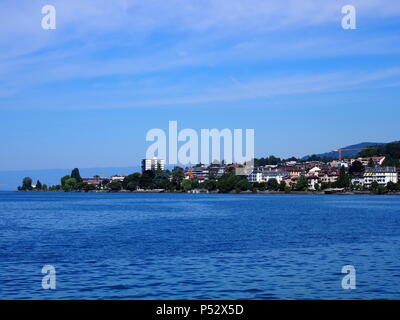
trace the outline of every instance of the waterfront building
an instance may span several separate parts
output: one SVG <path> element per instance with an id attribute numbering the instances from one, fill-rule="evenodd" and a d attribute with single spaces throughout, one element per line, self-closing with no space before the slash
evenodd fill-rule
<path id="1" fill-rule="evenodd" d="M 356 161 L 357 161 L 361 162 L 364 167 L 368 166 L 368 165 L 371 159 L 372 160 L 376 166 L 382 166 L 383 163 L 386 158 L 385 156 L 382 156 L 378 157 L 369 157 L 363 158 L 351 159 L 351 164 Z"/>
<path id="2" fill-rule="evenodd" d="M 263 168 L 254 168 L 247 177 L 247 180 L 252 183 L 257 182 L 267 182 L 272 179 L 276 179 L 278 183 L 282 183 L 280 182 L 284 180 L 290 179 L 290 175 L 286 172 L 277 170 L 273 171 L 267 170 L 263 170 Z"/>
<path id="3" fill-rule="evenodd" d="M 339 172 L 336 170 L 331 170 L 327 169 L 329 170 L 324 170 L 319 173 L 319 178 L 321 183 L 332 183 L 338 180 Z"/>
<path id="4" fill-rule="evenodd" d="M 209 179 L 214 179 L 218 180 L 219 179 L 226 173 L 226 168 L 223 166 L 222 166 L 213 165 L 208 168 L 209 172 Z"/>
<path id="5" fill-rule="evenodd" d="M 201 166 L 202 167 L 197 167 L 193 168 L 192 172 L 199 182 L 202 182 L 209 179 L 208 178 L 210 172 L 207 167 Z"/>
<path id="6" fill-rule="evenodd" d="M 193 168 L 189 168 L 185 173 L 184 171 L 184 179 L 194 179 L 197 177 L 193 174 L 192 169 Z"/>
<path id="7" fill-rule="evenodd" d="M 276 179 L 278 183 L 282 183 L 280 182 L 287 179 L 291 176 L 286 172 L 284 171 L 264 171 L 262 174 L 262 178 L 263 182 L 267 182 L 272 179 Z"/>
<path id="8" fill-rule="evenodd" d="M 358 172 L 360 173 L 353 173 L 353 175 L 351 179 L 351 184 L 358 186 L 363 186 L 364 184 L 364 173 L 362 172 Z"/>
<path id="9" fill-rule="evenodd" d="M 308 188 L 312 190 L 316 190 L 316 185 L 320 184 L 319 183 L 319 179 L 318 176 L 308 176 L 307 179 L 308 184 Z"/>
<path id="10" fill-rule="evenodd" d="M 345 160 L 337 161 L 333 161 L 329 164 L 331 164 L 331 167 L 335 167 L 339 168 L 343 167 L 347 168 L 351 165 L 350 164 L 351 161 L 347 159 L 343 159 Z"/>
<path id="11" fill-rule="evenodd" d="M 297 178 L 305 174 L 305 169 L 300 166 L 296 165 L 294 166 L 279 166 L 278 169 L 280 171 L 286 172 L 293 178 Z"/>
<path id="12" fill-rule="evenodd" d="M 388 182 L 398 183 L 398 175 L 397 171 L 395 167 L 377 167 L 373 168 L 367 167 L 364 173 L 364 186 L 369 187 L 373 182 L 377 182 L 380 185 L 386 186 Z"/>
<path id="13" fill-rule="evenodd" d="M 251 172 L 247 177 L 247 180 L 251 183 L 260 182 L 264 182 L 263 177 L 263 170 L 260 168 L 254 168 Z"/>
<path id="14" fill-rule="evenodd" d="M 82 178 L 82 181 L 90 185 L 99 185 L 103 183 L 104 182 L 108 183 L 110 180 L 109 178 L 95 177 L 91 178 Z"/>
<path id="15" fill-rule="evenodd" d="M 264 167 L 264 171 L 268 171 L 277 170 L 278 166 L 279 165 L 265 165 Z"/>
<path id="16" fill-rule="evenodd" d="M 318 177 L 320 173 L 322 170 L 322 169 L 316 166 L 312 168 L 308 171 L 308 176 L 316 176 Z"/>
<path id="17" fill-rule="evenodd" d="M 162 170 L 163 172 L 165 165 L 165 163 L 163 159 L 159 159 L 155 157 L 151 158 L 153 159 L 143 159 L 142 162 L 142 172 L 144 172 L 148 170 L 156 171 L 158 170 Z"/>
<path id="18" fill-rule="evenodd" d="M 317 161 L 308 161 L 300 165 L 306 170 L 314 169 L 315 168 L 319 168 L 321 169 L 326 166 L 323 162 Z"/>
<path id="19" fill-rule="evenodd" d="M 111 181 L 114 182 L 121 182 L 125 179 L 126 175 L 115 175 L 111 177 Z"/>

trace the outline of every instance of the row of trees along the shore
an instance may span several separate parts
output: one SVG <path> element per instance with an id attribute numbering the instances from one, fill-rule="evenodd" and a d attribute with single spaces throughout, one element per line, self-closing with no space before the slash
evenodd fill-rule
<path id="1" fill-rule="evenodd" d="M 169 192 L 187 192 L 198 189 L 202 189 L 211 192 L 229 193 L 230 192 L 240 192 L 279 191 L 288 193 L 294 191 L 310 191 L 307 178 L 306 176 L 300 176 L 294 184 L 288 185 L 283 181 L 279 182 L 275 179 L 271 179 L 267 182 L 253 183 L 248 182 L 246 176 L 238 176 L 233 172 L 228 172 L 217 180 L 212 177 L 208 180 L 201 183 L 196 179 L 184 179 L 184 169 L 176 166 L 173 170 L 159 171 L 146 171 L 143 173 L 134 173 L 125 177 L 123 181 L 114 181 L 107 179 L 101 180 L 101 183 L 95 185 L 83 181 L 77 168 L 73 169 L 70 175 L 67 175 L 61 178 L 61 184 L 48 187 L 38 181 L 34 187 L 32 185 L 32 179 L 28 177 L 24 178 L 22 185 L 17 189 L 21 191 L 66 191 L 64 192 L 93 191 L 98 190 L 115 192 L 122 191 L 151 190 L 162 189 Z M 368 188 L 358 185 L 351 184 L 351 180 L 353 176 L 361 174 L 365 169 L 360 161 L 355 161 L 351 167 L 347 170 L 342 166 L 337 181 L 330 183 L 315 184 L 315 191 L 322 191 L 332 188 L 342 188 L 349 191 L 370 191 L 374 193 L 382 194 L 394 191 L 400 191 L 400 183 L 397 184 L 390 182 L 385 187 L 375 182 Z"/>

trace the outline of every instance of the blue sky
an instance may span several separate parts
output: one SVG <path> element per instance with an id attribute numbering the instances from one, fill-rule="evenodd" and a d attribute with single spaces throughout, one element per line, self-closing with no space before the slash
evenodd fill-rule
<path id="1" fill-rule="evenodd" d="M 400 2 L 395 0 L 353 0 L 349 1 L 293 0 L 272 1 L 258 0 L 173 0 L 130 1 L 82 0 L 11 1 L 2 0 L 0 4 L 0 140 L 0 170 L 16 170 L 82 167 L 118 167 L 138 165 L 149 144 L 145 140 L 147 131 L 153 128 L 167 129 L 169 120 L 177 120 L 180 129 L 187 128 L 251 128 L 255 129 L 255 151 L 257 156 L 275 155 L 284 157 L 323 152 L 339 147 L 365 141 L 380 142 L 399 140 L 400 98 Z M 341 7 L 348 3 L 357 8 L 357 30 L 343 30 L 341 26 Z M 46 4 L 53 4 L 57 11 L 57 30 L 41 29 L 41 7 Z"/>

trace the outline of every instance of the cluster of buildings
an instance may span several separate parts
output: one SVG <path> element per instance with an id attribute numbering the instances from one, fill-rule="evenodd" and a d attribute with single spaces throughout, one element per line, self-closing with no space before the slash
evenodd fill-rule
<path id="1" fill-rule="evenodd" d="M 324 163 L 316 161 L 302 162 L 288 162 L 276 165 L 269 165 L 262 167 L 255 168 L 248 174 L 248 182 L 267 182 L 271 179 L 276 179 L 278 183 L 285 181 L 286 185 L 290 186 L 296 183 L 300 176 L 306 176 L 309 189 L 315 189 L 317 184 L 328 183 L 333 183 L 337 181 L 339 177 L 341 167 L 350 168 L 355 161 L 359 161 L 365 168 L 363 172 L 356 172 L 352 174 L 351 184 L 369 188 L 374 181 L 379 185 L 386 186 L 389 182 L 398 183 L 400 180 L 400 169 L 393 167 L 382 167 L 385 157 L 370 157 L 368 158 L 346 159 L 339 161 L 333 161 L 329 163 Z M 374 166 L 369 167 L 372 161 Z"/>
<path id="2" fill-rule="evenodd" d="M 121 182 L 125 179 L 126 175 L 115 175 L 109 178 L 100 177 L 96 176 L 91 178 L 83 178 L 82 181 L 90 185 L 94 185 L 97 186 L 106 184 L 112 182 Z"/>
<path id="3" fill-rule="evenodd" d="M 306 177 L 309 189 L 316 189 L 317 184 L 328 183 L 333 183 L 337 181 L 339 177 L 341 167 L 350 168 L 355 161 L 359 161 L 366 169 L 362 172 L 356 172 L 352 174 L 351 184 L 361 186 L 368 188 L 374 181 L 380 185 L 385 186 L 390 182 L 397 183 L 400 181 L 400 168 L 382 166 L 386 157 L 371 157 L 367 158 L 347 159 L 325 163 L 317 161 L 307 161 L 303 162 L 293 161 L 288 161 L 273 165 L 268 165 L 257 167 L 247 168 L 247 180 L 252 183 L 265 183 L 274 178 L 280 184 L 283 180 L 288 187 L 295 184 L 301 176 Z M 209 166 L 200 166 L 189 168 L 184 172 L 184 179 L 196 179 L 201 183 L 208 180 L 217 180 L 228 172 L 233 172 L 236 168 L 244 166 L 236 164 L 225 165 L 219 164 L 213 164 Z M 165 163 L 163 159 L 153 158 L 151 159 L 142 159 L 142 172 L 149 170 L 165 170 Z M 84 182 L 98 186 L 112 182 L 122 182 L 126 176 L 124 175 L 116 175 L 109 178 L 96 177 L 83 179 Z M 370 168 L 371 160 L 375 165 Z"/>
<path id="4" fill-rule="evenodd" d="M 369 158 L 347 159 L 325 163 L 317 161 L 308 161 L 304 162 L 290 161 L 272 165 L 261 166 L 248 169 L 247 176 L 248 181 L 252 183 L 265 183 L 274 178 L 280 184 L 283 180 L 287 186 L 294 185 L 302 175 L 307 178 L 309 189 L 316 189 L 317 184 L 328 183 L 333 183 L 337 181 L 339 177 L 341 167 L 349 168 L 355 161 L 359 161 L 366 169 L 362 172 L 352 174 L 351 184 L 369 188 L 374 181 L 380 185 L 386 186 L 388 182 L 398 183 L 400 180 L 400 169 L 393 167 L 382 167 L 385 157 L 371 157 Z M 226 166 L 220 165 L 212 165 L 207 167 L 205 166 L 190 168 L 184 173 L 186 179 L 197 179 L 200 183 L 210 179 L 218 179 L 227 172 L 240 165 L 230 165 Z M 373 168 L 367 166 L 371 164 L 371 160 L 374 164 Z"/>

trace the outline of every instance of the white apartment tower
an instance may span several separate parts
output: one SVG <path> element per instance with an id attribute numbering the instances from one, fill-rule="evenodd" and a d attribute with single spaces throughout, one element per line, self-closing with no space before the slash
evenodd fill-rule
<path id="1" fill-rule="evenodd" d="M 144 172 L 148 170 L 156 171 L 159 170 L 164 170 L 165 163 L 163 159 L 159 159 L 155 157 L 151 159 L 143 159 L 142 162 L 142 172 Z"/>

